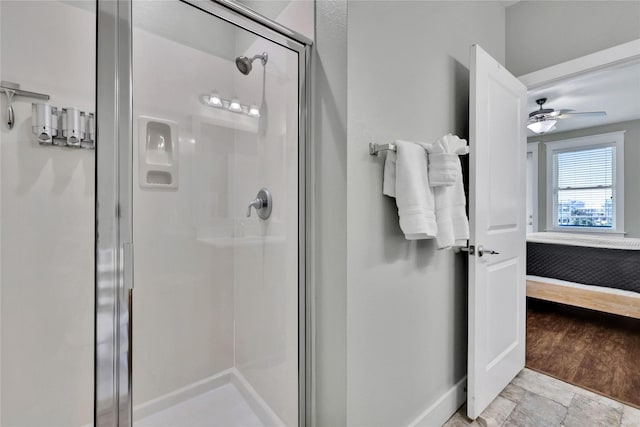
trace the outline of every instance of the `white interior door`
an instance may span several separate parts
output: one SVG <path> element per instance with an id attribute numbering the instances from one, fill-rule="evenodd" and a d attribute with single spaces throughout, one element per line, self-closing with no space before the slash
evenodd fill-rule
<path id="1" fill-rule="evenodd" d="M 468 417 L 475 419 L 525 365 L 525 283 L 526 147 L 526 87 L 480 47 L 475 45 L 471 47 L 470 118 L 470 245 L 475 249 L 469 252 L 468 383 Z"/>

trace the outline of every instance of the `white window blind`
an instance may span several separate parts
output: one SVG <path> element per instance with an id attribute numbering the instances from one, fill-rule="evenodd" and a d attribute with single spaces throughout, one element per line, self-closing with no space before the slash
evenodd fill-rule
<path id="1" fill-rule="evenodd" d="M 615 181 L 615 145 L 595 148 L 561 151 L 554 152 L 554 218 L 556 227 L 576 227 L 613 229 L 614 225 L 615 214 L 615 205 L 613 200 Z"/>

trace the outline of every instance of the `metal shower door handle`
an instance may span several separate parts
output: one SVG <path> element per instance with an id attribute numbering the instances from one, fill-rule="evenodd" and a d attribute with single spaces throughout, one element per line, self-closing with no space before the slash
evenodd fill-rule
<path id="1" fill-rule="evenodd" d="M 252 207 L 255 208 L 256 212 L 261 219 L 266 220 L 271 215 L 272 207 L 272 198 L 271 194 L 268 189 L 263 188 L 258 191 L 256 198 L 253 201 L 249 203 L 247 211 L 247 217 L 251 217 L 251 211 Z"/>

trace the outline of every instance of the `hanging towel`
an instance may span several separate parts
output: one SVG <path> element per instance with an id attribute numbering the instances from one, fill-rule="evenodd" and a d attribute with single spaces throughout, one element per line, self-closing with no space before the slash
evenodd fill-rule
<path id="1" fill-rule="evenodd" d="M 458 155 L 468 154 L 468 147 L 465 140 L 451 134 L 448 134 L 438 139 L 435 144 L 421 144 L 429 152 L 429 162 L 428 166 L 429 174 L 429 182 L 432 187 L 443 186 L 453 186 L 461 174 L 460 162 Z"/>
<path id="2" fill-rule="evenodd" d="M 466 201 L 459 155 L 468 153 L 468 147 L 466 141 L 452 134 L 448 134 L 439 139 L 435 144 L 427 144 L 421 143 L 422 147 L 429 153 L 429 180 L 433 177 L 434 181 L 440 184 L 436 186 L 430 180 L 430 185 L 434 186 L 433 190 L 434 194 L 437 226 L 438 232 L 436 237 L 438 245 L 441 249 L 466 246 L 469 235 L 469 226 L 466 214 Z"/>
<path id="3" fill-rule="evenodd" d="M 405 141 L 395 141 L 396 152 L 389 151 L 386 156 L 384 172 L 383 194 L 391 197 L 395 197 L 398 210 L 400 226 L 407 240 L 429 239 L 435 237 L 437 233 L 437 227 L 434 206 L 434 196 L 428 180 L 427 157 L 425 150 L 416 143 Z"/>

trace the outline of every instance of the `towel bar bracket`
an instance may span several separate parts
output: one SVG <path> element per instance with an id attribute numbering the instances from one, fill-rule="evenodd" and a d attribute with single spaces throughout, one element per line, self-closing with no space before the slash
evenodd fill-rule
<path id="1" fill-rule="evenodd" d="M 377 155 L 382 151 L 396 151 L 396 146 L 393 144 L 381 144 L 369 143 L 369 154 L 372 155 Z"/>

